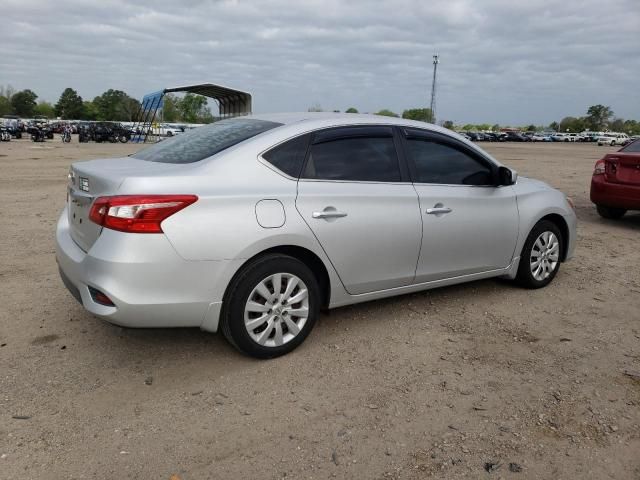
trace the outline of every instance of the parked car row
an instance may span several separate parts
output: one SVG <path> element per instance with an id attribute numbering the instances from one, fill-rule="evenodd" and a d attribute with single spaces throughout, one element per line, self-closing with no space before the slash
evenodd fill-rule
<path id="1" fill-rule="evenodd" d="M 80 143 L 85 143 L 91 141 L 98 143 L 106 142 L 115 143 L 117 142 L 126 143 L 130 140 L 134 132 L 130 129 L 117 122 L 79 122 L 77 129 Z"/>
<path id="2" fill-rule="evenodd" d="M 514 142 L 561 142 L 565 143 L 574 142 L 595 142 L 599 145 L 621 146 L 626 144 L 633 140 L 633 138 L 624 133 L 614 132 L 593 132 L 587 131 L 579 133 L 545 132 L 521 132 L 513 130 L 506 130 L 498 132 L 485 132 L 463 131 L 458 133 L 469 140 L 476 142 L 481 141 Z"/>

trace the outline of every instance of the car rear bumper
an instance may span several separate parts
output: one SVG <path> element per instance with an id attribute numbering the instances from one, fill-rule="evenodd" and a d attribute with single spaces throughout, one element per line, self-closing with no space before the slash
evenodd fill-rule
<path id="1" fill-rule="evenodd" d="M 640 210 L 640 186 L 607 182 L 604 175 L 594 175 L 592 178 L 590 194 L 591 201 L 595 204 L 632 210 Z"/>
<path id="2" fill-rule="evenodd" d="M 87 311 L 111 323 L 127 327 L 197 327 L 216 332 L 223 294 L 233 270 L 233 261 L 188 261 L 179 256 L 166 237 L 160 233 L 147 235 L 123 233 L 105 229 L 86 253 L 71 239 L 66 208 L 59 220 L 56 231 L 56 257 L 63 283 Z M 107 306 L 96 302 L 90 293 L 90 287 L 106 294 L 115 306 Z"/>

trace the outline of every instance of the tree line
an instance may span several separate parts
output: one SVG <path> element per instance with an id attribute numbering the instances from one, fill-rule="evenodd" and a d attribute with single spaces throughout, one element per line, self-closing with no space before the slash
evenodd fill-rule
<path id="1" fill-rule="evenodd" d="M 579 117 L 566 116 L 559 122 L 555 121 L 546 126 L 542 125 L 513 126 L 486 123 L 478 124 L 456 124 L 452 121 L 446 120 L 439 123 L 443 127 L 454 130 L 473 131 L 498 131 L 502 128 L 516 128 L 526 131 L 537 131 L 552 130 L 558 132 L 578 133 L 586 130 L 595 131 L 608 131 L 623 132 L 632 135 L 640 135 L 640 121 L 615 117 L 613 110 L 608 106 L 598 104 L 589 107 L 585 116 Z M 376 115 L 395 117 L 401 117 L 407 119 L 430 122 L 432 118 L 432 111 L 427 108 L 415 108 L 402 111 L 401 115 L 388 109 L 379 110 Z M 317 104 L 307 109 L 311 111 L 322 111 L 321 107 Z M 349 107 L 344 113 L 359 113 L 355 107 Z"/>
<path id="2" fill-rule="evenodd" d="M 36 116 L 74 120 L 114 121 L 136 121 L 141 101 L 130 96 L 125 91 L 109 89 L 92 100 L 85 100 L 72 88 L 67 88 L 62 92 L 58 101 L 55 105 L 45 101 L 38 101 L 38 95 L 30 89 L 17 91 L 10 86 L 0 86 L 0 115 L 16 115 L 23 118 L 32 118 Z M 162 120 L 168 122 L 203 123 L 211 123 L 214 118 L 208 106 L 206 97 L 189 93 L 182 97 L 171 94 L 165 95 Z"/>
<path id="3" fill-rule="evenodd" d="M 38 95 L 30 89 L 17 91 L 10 86 L 0 86 L 0 116 L 11 114 L 26 118 L 38 116 L 63 119 L 109 121 L 135 121 L 141 102 L 121 90 L 109 89 L 91 100 L 85 100 L 71 87 L 66 88 L 55 105 L 45 101 L 38 101 Z M 549 130 L 576 133 L 586 130 L 597 131 L 615 131 L 636 135 L 640 135 L 640 121 L 616 117 L 609 106 L 599 104 L 588 107 L 586 115 L 579 117 L 568 116 L 547 126 L 533 125 L 518 128 L 529 131 Z M 207 98 L 196 94 L 188 93 L 181 97 L 174 94 L 164 95 L 164 103 L 160 119 L 166 122 L 209 123 L 215 120 L 208 105 Z M 430 108 L 411 108 L 403 111 L 401 115 L 388 109 L 380 110 L 374 114 L 428 122 L 434 121 Z M 452 121 L 446 120 L 439 123 L 446 128 L 469 131 L 497 131 L 502 127 L 498 124 L 471 124 L 457 125 Z M 322 107 L 317 104 L 307 109 L 311 111 L 322 111 Z M 357 108 L 351 107 L 344 111 L 350 113 L 358 113 Z"/>

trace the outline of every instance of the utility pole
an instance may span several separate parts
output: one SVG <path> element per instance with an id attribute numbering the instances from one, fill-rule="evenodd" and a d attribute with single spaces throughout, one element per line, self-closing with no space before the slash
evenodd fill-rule
<path id="1" fill-rule="evenodd" d="M 430 111 L 430 123 L 435 123 L 436 119 L 435 115 L 436 101 L 436 82 L 437 66 L 439 62 L 439 55 L 433 55 L 433 74 L 431 94 Z"/>

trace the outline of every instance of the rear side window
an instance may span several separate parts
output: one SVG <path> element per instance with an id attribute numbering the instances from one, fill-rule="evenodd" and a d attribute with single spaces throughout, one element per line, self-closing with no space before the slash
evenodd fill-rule
<path id="1" fill-rule="evenodd" d="M 309 179 L 383 182 L 399 182 L 401 178 L 395 146 L 392 136 L 368 136 L 363 133 L 358 136 L 329 139 L 311 145 L 307 162 L 302 176 Z"/>
<path id="2" fill-rule="evenodd" d="M 640 153 L 640 139 L 634 141 L 626 146 L 620 150 L 621 152 L 630 153 Z"/>
<path id="3" fill-rule="evenodd" d="M 143 160 L 164 163 L 183 164 L 196 162 L 205 159 L 254 136 L 282 125 L 279 123 L 261 120 L 245 118 L 236 118 L 221 121 L 193 129 L 183 134 L 159 142 L 136 153 L 131 157 Z"/>
<path id="4" fill-rule="evenodd" d="M 264 159 L 278 169 L 291 177 L 298 178 L 302 168 L 309 141 L 311 135 L 307 134 L 288 141 L 270 150 L 262 155 Z"/>
<path id="5" fill-rule="evenodd" d="M 415 166 L 416 174 L 415 183 L 422 183 L 458 185 L 489 185 L 493 183 L 491 169 L 482 162 L 460 150 L 446 144 L 424 139 L 407 139 L 407 154 Z"/>

